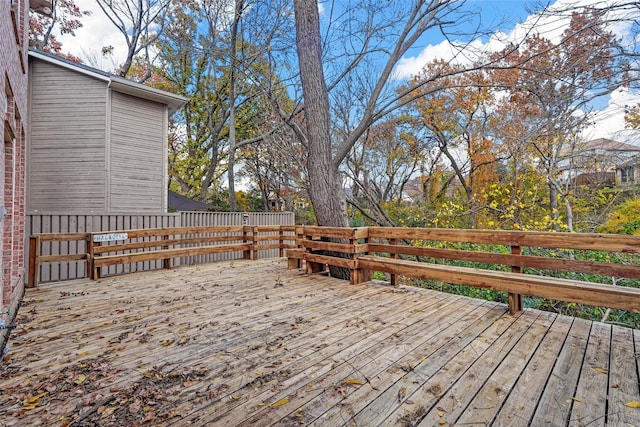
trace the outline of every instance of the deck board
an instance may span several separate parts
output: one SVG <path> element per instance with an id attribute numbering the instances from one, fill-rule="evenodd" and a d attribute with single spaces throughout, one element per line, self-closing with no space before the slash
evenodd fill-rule
<path id="1" fill-rule="evenodd" d="M 593 323 L 587 346 L 586 353 L 575 394 L 577 399 L 574 403 L 570 421 L 570 426 L 605 426 L 606 398 L 608 390 L 607 377 L 608 377 L 611 339 L 611 326 L 600 323 Z M 584 401 L 582 397 L 587 395 L 596 396 L 595 400 Z"/>
<path id="2" fill-rule="evenodd" d="M 640 399 L 639 366 L 640 331 L 531 310 L 511 316 L 505 305 L 425 290 L 370 283 L 354 285 L 332 278 L 286 269 L 286 260 L 272 260 L 223 262 L 88 281 L 84 280 L 50 284 L 28 291 L 17 318 L 19 325 L 9 342 L 10 353 L 0 368 L 0 426 L 23 425 L 94 425 L 240 425 L 247 426 L 292 425 L 334 426 L 407 425 L 640 425 L 640 411 L 625 404 Z"/>
<path id="3" fill-rule="evenodd" d="M 625 404 L 628 402 L 640 402 L 640 396 L 638 388 L 638 372 L 636 366 L 636 360 L 639 355 L 634 355 L 633 330 L 625 328 L 614 328 L 612 332 L 610 362 L 609 389 L 609 418 L 612 425 L 636 425 L 640 424 L 640 413 L 639 409 L 630 407 Z"/>
<path id="4" fill-rule="evenodd" d="M 575 319 L 563 345 L 536 409 L 532 422 L 533 425 L 564 425 L 568 423 L 573 403 L 584 403 L 585 397 L 576 397 L 575 393 L 586 349 L 589 334 L 592 323 L 581 319 Z"/>

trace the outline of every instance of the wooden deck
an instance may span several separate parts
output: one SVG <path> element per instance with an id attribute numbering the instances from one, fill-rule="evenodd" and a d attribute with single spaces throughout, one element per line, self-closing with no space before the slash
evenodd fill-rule
<path id="1" fill-rule="evenodd" d="M 225 262 L 88 281 L 65 282 L 28 290 L 5 360 L 0 366 L 0 425 L 221 425 L 264 426 L 268 425 L 361 426 L 387 425 L 604 426 L 640 425 L 640 409 L 630 402 L 640 402 L 640 331 L 531 310 L 512 316 L 504 305 L 434 292 L 370 283 L 354 285 L 335 279 L 286 269 L 286 259 Z"/>

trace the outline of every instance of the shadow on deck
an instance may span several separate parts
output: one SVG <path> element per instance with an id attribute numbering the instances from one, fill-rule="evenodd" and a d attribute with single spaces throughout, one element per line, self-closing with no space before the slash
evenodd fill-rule
<path id="1" fill-rule="evenodd" d="M 532 310 L 510 315 L 505 305 L 423 290 L 369 283 L 356 285 L 319 275 L 307 275 L 297 270 L 286 270 L 286 259 L 265 260 L 224 262 L 89 281 L 65 282 L 28 290 L 18 317 L 19 324 L 8 344 L 11 350 L 0 367 L 0 425 L 315 425 L 322 426 L 345 425 L 479 425 L 640 425 L 640 410 L 629 403 L 640 401 L 639 365 L 640 331 Z"/>

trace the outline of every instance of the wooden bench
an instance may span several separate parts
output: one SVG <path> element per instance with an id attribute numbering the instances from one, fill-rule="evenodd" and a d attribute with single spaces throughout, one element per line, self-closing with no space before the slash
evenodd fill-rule
<path id="1" fill-rule="evenodd" d="M 578 303 L 594 306 L 601 306 L 640 313 L 640 289 L 636 288 L 608 285 L 574 280 L 475 268 L 440 265 L 430 263 L 368 255 L 358 257 L 358 268 L 371 271 L 377 271 L 439 281 L 459 285 L 465 285 L 512 293 Z"/>

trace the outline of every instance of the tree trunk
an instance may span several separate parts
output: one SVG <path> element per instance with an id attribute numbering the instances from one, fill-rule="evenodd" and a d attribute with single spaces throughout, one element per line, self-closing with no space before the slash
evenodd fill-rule
<path id="1" fill-rule="evenodd" d="M 557 200 L 558 193 L 556 188 L 553 184 L 549 178 L 548 184 L 549 188 L 549 198 L 550 196 L 549 205 L 550 215 L 553 222 L 553 228 L 556 232 L 560 230 L 559 221 L 559 213 L 558 198 Z"/>
<path id="2" fill-rule="evenodd" d="M 229 145 L 228 168 L 228 190 L 229 208 L 231 212 L 237 211 L 235 191 L 235 177 L 234 173 L 236 145 L 236 123 L 235 104 L 236 98 L 235 85 L 235 81 L 237 61 L 237 40 L 238 28 L 243 8 L 243 0 L 236 0 L 235 5 L 235 11 L 233 24 L 231 33 L 230 46 L 229 108 Z"/>
<path id="3" fill-rule="evenodd" d="M 304 99 L 309 154 L 308 161 L 308 169 L 310 185 L 310 196 L 316 215 L 318 225 L 342 227 L 348 226 L 346 211 L 346 205 L 338 170 L 332 159 L 329 102 L 321 56 L 321 43 L 317 0 L 295 0 L 296 40 Z"/>
<path id="4" fill-rule="evenodd" d="M 333 162 L 330 126 L 330 115 L 328 94 L 323 69 L 318 7 L 317 0 L 295 0 L 296 42 L 304 99 L 308 144 L 308 169 L 310 188 L 310 196 L 315 212 L 318 225 L 341 227 L 347 227 L 346 204 L 338 171 L 338 165 Z M 332 276 L 349 279 L 349 269 L 331 267 L 330 271 Z"/>

